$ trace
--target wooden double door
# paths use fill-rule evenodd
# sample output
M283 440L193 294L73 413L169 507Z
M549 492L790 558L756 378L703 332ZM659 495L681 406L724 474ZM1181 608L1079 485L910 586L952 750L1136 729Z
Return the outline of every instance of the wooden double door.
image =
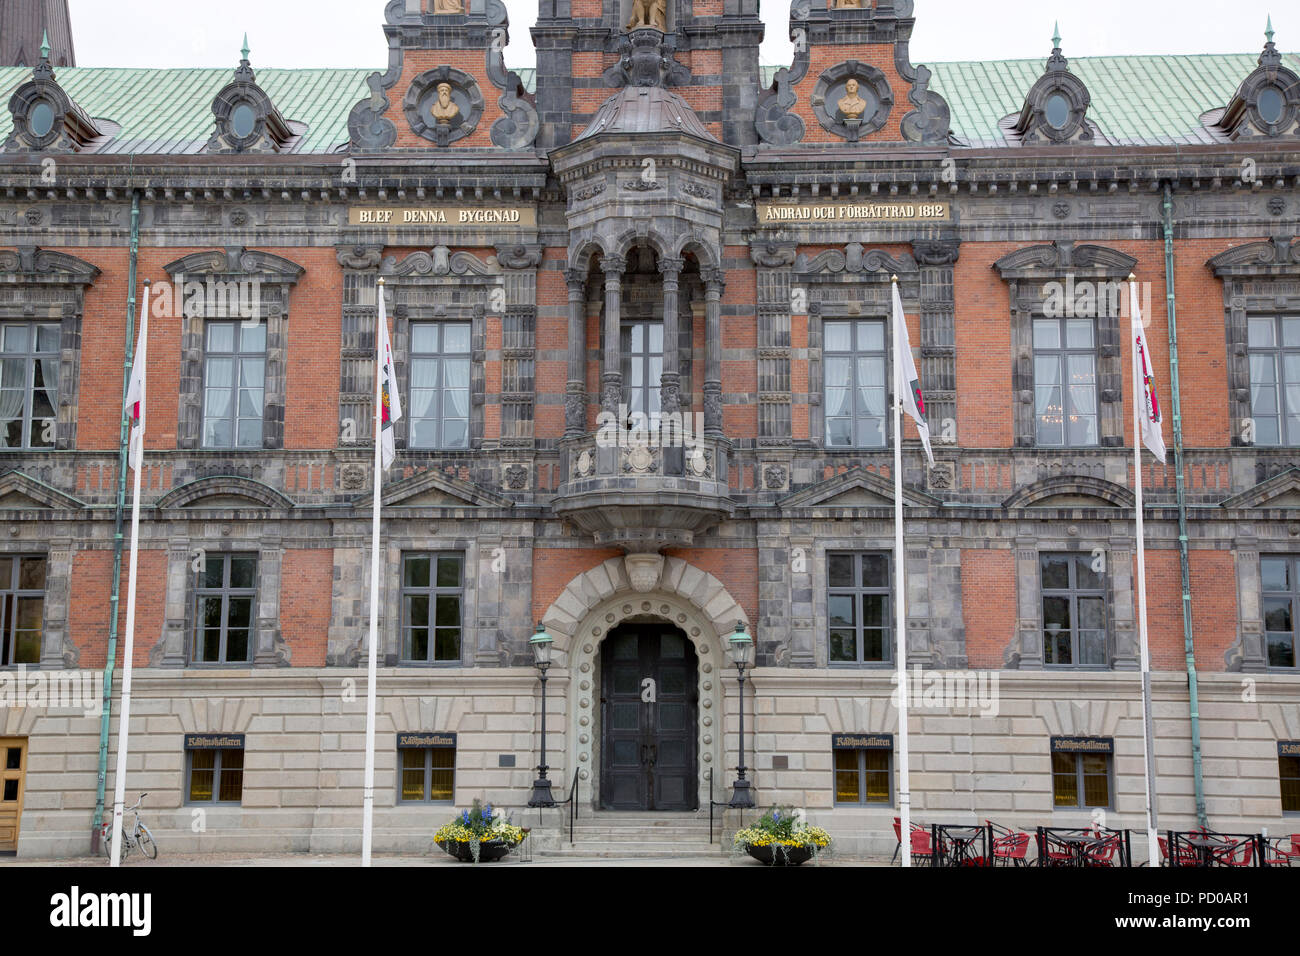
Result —
M602 693L601 804L603 809L688 811L698 809L697 719L698 707L698 663L694 649L684 633L666 623L624 625L614 631L602 644Z
M27 761L27 740L23 738L0 738L0 854L11 854L16 853L25 786L25 772Z

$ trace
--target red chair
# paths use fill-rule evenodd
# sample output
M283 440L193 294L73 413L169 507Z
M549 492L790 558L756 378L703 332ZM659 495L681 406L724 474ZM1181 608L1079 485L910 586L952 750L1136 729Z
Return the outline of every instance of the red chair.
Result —
M1286 838L1277 838L1271 839L1265 838L1262 844L1263 854L1263 865L1270 867L1289 867L1293 859L1300 859L1300 854L1295 851L1297 845L1297 835L1293 835L1290 839L1293 848L1289 850L1283 849L1283 844Z
M1086 849L1084 853L1087 866L1108 867L1114 866L1115 855L1121 844L1120 836L1114 835Z
M995 838L993 845L993 854L995 865L1012 865L1018 867L1027 866L1027 854L1029 843L1029 833L1011 833Z
M901 850L901 817L894 817L892 826L896 837L896 848L891 859L891 865L896 861Z
M913 829L910 836L912 863L926 864L933 862L933 842L931 832L919 827Z
M1179 847L1177 860L1171 863L1167 837L1157 837L1162 860L1162 865L1166 866L1187 867L1197 867L1200 862L1196 853L1191 847Z
M1254 864L1255 852L1255 839L1247 839L1232 844L1222 850L1216 850L1214 855L1223 865L1234 867L1249 867Z

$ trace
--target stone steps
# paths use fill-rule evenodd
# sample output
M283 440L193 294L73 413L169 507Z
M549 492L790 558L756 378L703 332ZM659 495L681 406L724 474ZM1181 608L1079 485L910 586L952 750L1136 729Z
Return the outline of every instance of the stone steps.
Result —
M708 814L657 812L626 813L609 811L589 811L578 818L574 825L573 842L569 842L568 820L560 828L560 840L558 848L538 852L549 857L582 857L638 859L717 858L724 854L720 842L709 843L709 821ZM715 840L720 841L721 825L715 825Z

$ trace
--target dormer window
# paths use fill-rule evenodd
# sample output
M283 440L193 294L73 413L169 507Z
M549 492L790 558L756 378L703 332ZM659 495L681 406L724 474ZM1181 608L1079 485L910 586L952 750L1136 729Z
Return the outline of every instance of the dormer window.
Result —
M1294 136L1300 133L1300 75L1284 66L1282 54L1275 47L1270 19L1265 33L1267 41L1258 61L1258 67L1241 84L1226 107L1214 110L1204 115L1203 120L1210 130L1225 141L1262 137Z
M1069 70L1068 60L1063 56L1059 29L1053 39L1054 47L1043 74L1029 91L1021 111L1003 119L1001 123L1009 141L1026 145L1045 144L1093 143L1099 134L1087 119L1087 111L1090 105L1090 95L1084 83Z
M1044 110L1045 117L1049 125L1056 130L1063 130L1068 125L1071 109L1069 101L1064 94L1058 92L1050 95L1047 100Z

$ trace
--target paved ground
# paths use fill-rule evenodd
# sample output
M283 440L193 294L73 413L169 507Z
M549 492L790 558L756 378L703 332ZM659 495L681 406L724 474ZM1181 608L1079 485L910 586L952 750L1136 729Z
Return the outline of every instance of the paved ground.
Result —
M290 867L307 866L334 867L359 865L359 856L352 855L271 854L251 857L243 854L189 854L181 855L161 853L158 860L149 861L132 854L122 865L129 867ZM532 861L504 860L492 866L553 867L575 866L584 867L673 867L760 866L745 856L734 860L719 854L717 858L703 857L617 859L569 856L560 857L536 856ZM372 858L375 866L394 867L459 866L448 854L435 855L419 856L377 854ZM29 866L48 867L108 867L107 860L95 856L58 860L34 860L0 857L0 868ZM814 865L849 866L887 866L885 862L827 858Z

